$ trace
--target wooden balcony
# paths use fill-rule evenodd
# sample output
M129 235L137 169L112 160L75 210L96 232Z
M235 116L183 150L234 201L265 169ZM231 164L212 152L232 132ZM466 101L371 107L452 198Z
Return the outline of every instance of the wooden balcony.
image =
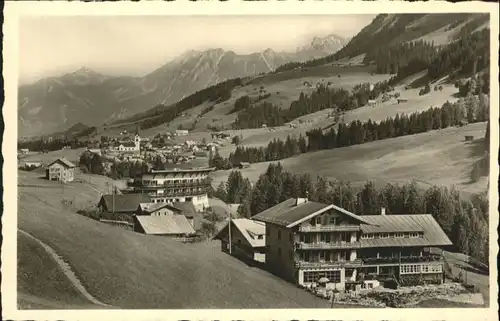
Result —
M299 232L356 232L361 231L361 226L357 225L324 225L320 226L300 226L299 228Z
M443 261L442 256L438 255L424 255L422 256L401 256L401 260L399 257L380 257L362 258L364 265L392 264L396 264L400 262L403 263L417 263L432 262L436 262Z
M306 269L317 269L340 268L354 268L362 266L362 262L359 258L355 260L351 261L345 261L323 262L315 262L297 261L295 265L297 267L295 268Z
M343 242L317 243L311 243L299 242L295 244L297 249L305 250L309 250L309 249L313 250L318 249L318 250L323 249L349 249L360 248L360 243L358 242Z

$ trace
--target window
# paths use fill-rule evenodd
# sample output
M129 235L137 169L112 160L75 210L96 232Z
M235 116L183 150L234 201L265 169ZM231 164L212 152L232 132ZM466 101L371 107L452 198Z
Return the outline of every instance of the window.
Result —
M389 233L380 233L379 236L379 238L384 239L389 238Z
M315 218L316 224L319 225L321 224L321 216L320 218L319 216Z
M374 234L370 233L366 234L363 234L361 238L364 239L372 239L374 238Z
M320 278L324 277L328 278L330 282L336 283L340 283L340 275L341 277L340 271L336 270L332 271L326 271L322 272L312 271L305 271L304 274L304 283L310 283L317 282Z
M404 238L404 234L402 233L395 233L395 238Z
M277 236L279 241L280 239L281 241L281 231L279 230Z
M337 221L337 217L330 217L329 223L332 225L336 225Z
M419 233L413 232L409 234L409 237L412 238L419 238Z
M413 264L414 265L402 265L401 268L401 274L416 274L421 273L421 265L417 265Z
M263 235L258 235L258 239L263 239Z

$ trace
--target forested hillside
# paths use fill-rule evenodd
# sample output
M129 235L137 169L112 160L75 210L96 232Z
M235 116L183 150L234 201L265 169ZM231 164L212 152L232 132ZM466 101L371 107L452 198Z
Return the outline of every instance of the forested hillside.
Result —
M266 172L262 174L256 184L251 189L248 182L239 171L232 171L226 184L221 183L214 194L229 203L241 203L238 211L242 216L250 217L291 197L304 197L307 193L312 201L335 204L352 212L368 215L380 213L380 207L385 207L388 215L393 214L420 214L425 213L432 214L436 220L450 238L455 246L455 250L465 253L469 253L473 257L487 264L489 259L488 220L488 199L486 195L481 195L468 200L462 199L459 192L453 188L440 187L434 186L424 190L419 189L414 181L402 185L394 184L387 184L383 186L375 186L373 182L367 182L360 192L356 192L348 182L336 181L330 181L323 177L313 177L309 175L298 175L284 170L279 163L269 165Z

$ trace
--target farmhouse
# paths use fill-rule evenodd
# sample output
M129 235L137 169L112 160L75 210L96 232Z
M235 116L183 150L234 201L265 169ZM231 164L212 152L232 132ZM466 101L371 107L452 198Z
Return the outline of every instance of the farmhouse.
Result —
M46 178L50 180L54 180L64 182L70 182L74 180L74 168L77 166L64 158L59 158L48 165L46 172Z
M250 167L250 163L248 162L238 162L236 165L237 168L243 169L248 168Z
M411 283L418 279L431 283L442 283L444 274L442 257L427 253L426 248L448 246L452 243L431 215L385 215L384 210L381 215L359 216L339 207L310 201L306 198L291 198L254 216L254 220L266 223L266 264L270 270L286 279L302 285L311 285L322 279L328 279L327 286L341 290L364 282L366 275L382 280L394 279L403 284Z
M407 101L409 100L400 98L398 99L397 100L398 104L405 102L409 102Z
M231 220L231 242L232 254L241 258L254 260L260 262L265 262L265 248L266 244L265 239L266 228L264 223L259 222L244 218L240 218ZM221 250L224 252L229 252L229 224L226 224L213 238L221 241Z
M97 206L99 210L99 213L107 212L108 213L123 214L132 215L136 214L137 209L140 203L151 203L151 198L146 194L132 194L108 195L110 194L102 196Z
M136 215L141 216L147 215L152 216L160 216L179 215L183 215L188 221L191 226L197 231L201 226L201 217L198 216L193 204L191 203L140 203L136 211Z

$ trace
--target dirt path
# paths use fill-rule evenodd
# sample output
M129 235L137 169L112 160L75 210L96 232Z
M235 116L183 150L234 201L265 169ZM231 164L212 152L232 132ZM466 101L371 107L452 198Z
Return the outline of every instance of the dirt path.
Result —
M49 246L37 238L26 232L22 230L18 229L19 232L35 241L42 246L47 253L54 259L61 269L62 271L72 284L86 299L95 304L104 307L113 308L113 306L104 303L100 301L91 295L82 284L78 278L74 273L68 263L67 263Z

